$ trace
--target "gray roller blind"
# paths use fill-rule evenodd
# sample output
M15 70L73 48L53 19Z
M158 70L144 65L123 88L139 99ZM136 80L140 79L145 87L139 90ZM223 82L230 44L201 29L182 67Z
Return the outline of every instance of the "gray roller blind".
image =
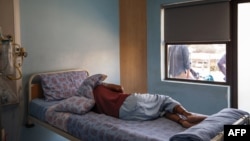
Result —
M164 37L166 42L195 42L226 41L230 41L230 1L221 1L220 2L204 3L198 3L180 4L170 5L164 6L164 30L165 32Z

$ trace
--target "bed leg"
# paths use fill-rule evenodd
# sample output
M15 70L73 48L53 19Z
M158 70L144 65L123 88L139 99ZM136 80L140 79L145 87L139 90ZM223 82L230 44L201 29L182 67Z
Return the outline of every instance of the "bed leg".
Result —
M26 128L31 128L35 126L33 122L30 120L28 120L26 124L25 123Z

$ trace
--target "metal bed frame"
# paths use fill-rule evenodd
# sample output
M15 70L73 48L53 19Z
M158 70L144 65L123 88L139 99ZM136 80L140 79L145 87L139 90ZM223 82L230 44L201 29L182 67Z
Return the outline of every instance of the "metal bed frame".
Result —
M250 123L250 116L249 115L245 115L239 119L235 122L234 121L233 125L249 125ZM221 132L217 134L219 135L216 135L213 139L212 137L211 141L223 141L224 139L224 131Z

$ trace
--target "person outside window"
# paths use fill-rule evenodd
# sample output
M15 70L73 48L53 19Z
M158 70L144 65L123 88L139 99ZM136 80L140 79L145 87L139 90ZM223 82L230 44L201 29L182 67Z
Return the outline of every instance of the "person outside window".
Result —
M191 64L189 56L189 51L187 46L185 45L172 45L169 49L169 72L170 78L190 79L194 79L194 78L191 72L190 73Z
M224 54L219 60L217 63L218 66L220 71L222 72L224 76L224 80L226 81L226 54Z

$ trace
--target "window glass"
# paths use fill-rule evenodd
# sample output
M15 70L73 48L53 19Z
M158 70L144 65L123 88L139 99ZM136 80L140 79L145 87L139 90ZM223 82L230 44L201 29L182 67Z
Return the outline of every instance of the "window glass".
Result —
M166 73L167 79L192 80L198 81L221 82L226 82L226 45L228 44L224 43L226 44L167 44L166 47L167 52L166 59Z

